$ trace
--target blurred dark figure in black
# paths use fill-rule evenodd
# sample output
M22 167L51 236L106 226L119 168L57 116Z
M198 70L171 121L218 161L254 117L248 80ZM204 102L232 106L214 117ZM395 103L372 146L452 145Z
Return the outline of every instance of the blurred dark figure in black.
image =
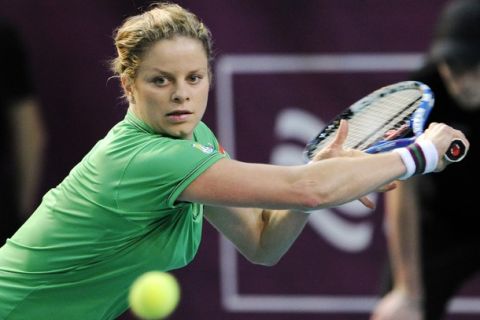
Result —
M25 50L16 29L0 20L0 40L1 44L0 57L1 68L0 83L0 215L0 246L14 233L32 211L36 201L37 187L39 183L45 139L44 127L40 114L39 105L34 93L29 67Z
M400 183L398 189L389 193L386 198L387 228L393 284L393 288L378 304L372 316L372 320L437 320L443 318L449 302L467 280L480 270L480 216L478 208L478 189L475 178L479 176L480 150L480 0L450 1L439 18L430 53L424 67L413 75L413 79L424 82L432 88L435 96L435 106L428 121L443 122L463 131L471 143L469 154L461 164L454 166L437 175L425 175Z

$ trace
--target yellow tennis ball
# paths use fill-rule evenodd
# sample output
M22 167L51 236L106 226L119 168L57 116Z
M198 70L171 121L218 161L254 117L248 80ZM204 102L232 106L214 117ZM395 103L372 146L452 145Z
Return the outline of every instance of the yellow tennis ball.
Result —
M153 320L162 319L168 316L174 311L178 304L180 297L180 288L176 278L170 273L155 271L151 271L146 273L145 273L136 279L131 286L129 296L129 302L132 312L139 317L146 320Z

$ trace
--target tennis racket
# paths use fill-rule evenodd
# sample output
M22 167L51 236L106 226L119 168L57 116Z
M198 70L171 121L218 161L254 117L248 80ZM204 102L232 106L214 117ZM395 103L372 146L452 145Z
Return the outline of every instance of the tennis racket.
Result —
M312 140L307 145L304 152L308 161L312 160L319 150L325 147L335 136L342 119L349 120L349 133L343 147L361 150L370 153L376 153L388 151L393 149L407 146L414 142L417 137L423 133L427 118L434 105L434 97L431 89L423 83L415 81L405 81L383 87L375 91L356 102L336 117ZM444 156L448 161L455 162L461 161L466 153L466 146L461 140L455 139Z

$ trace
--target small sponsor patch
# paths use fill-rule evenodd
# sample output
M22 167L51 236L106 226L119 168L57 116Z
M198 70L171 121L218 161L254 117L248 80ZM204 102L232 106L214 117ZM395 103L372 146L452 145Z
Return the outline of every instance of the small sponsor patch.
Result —
M210 144L206 146L199 143L193 143L192 146L198 149L207 154L211 154L214 150L213 146Z
M219 153L224 154L226 153L222 145L219 144Z

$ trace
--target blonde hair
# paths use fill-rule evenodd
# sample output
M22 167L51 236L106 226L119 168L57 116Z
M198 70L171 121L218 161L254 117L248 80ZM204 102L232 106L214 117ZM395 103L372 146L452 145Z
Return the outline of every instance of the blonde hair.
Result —
M114 37L114 41L118 56L111 61L111 69L116 76L125 77L130 80L134 80L135 78L144 53L155 43L160 40L166 39L170 39L176 36L183 36L199 40L202 44L208 59L209 73L211 69L211 63L213 59L212 47L213 43L210 31L200 20L196 15L176 4L170 3L155 3L153 8L141 14L127 18L120 27L115 30Z

